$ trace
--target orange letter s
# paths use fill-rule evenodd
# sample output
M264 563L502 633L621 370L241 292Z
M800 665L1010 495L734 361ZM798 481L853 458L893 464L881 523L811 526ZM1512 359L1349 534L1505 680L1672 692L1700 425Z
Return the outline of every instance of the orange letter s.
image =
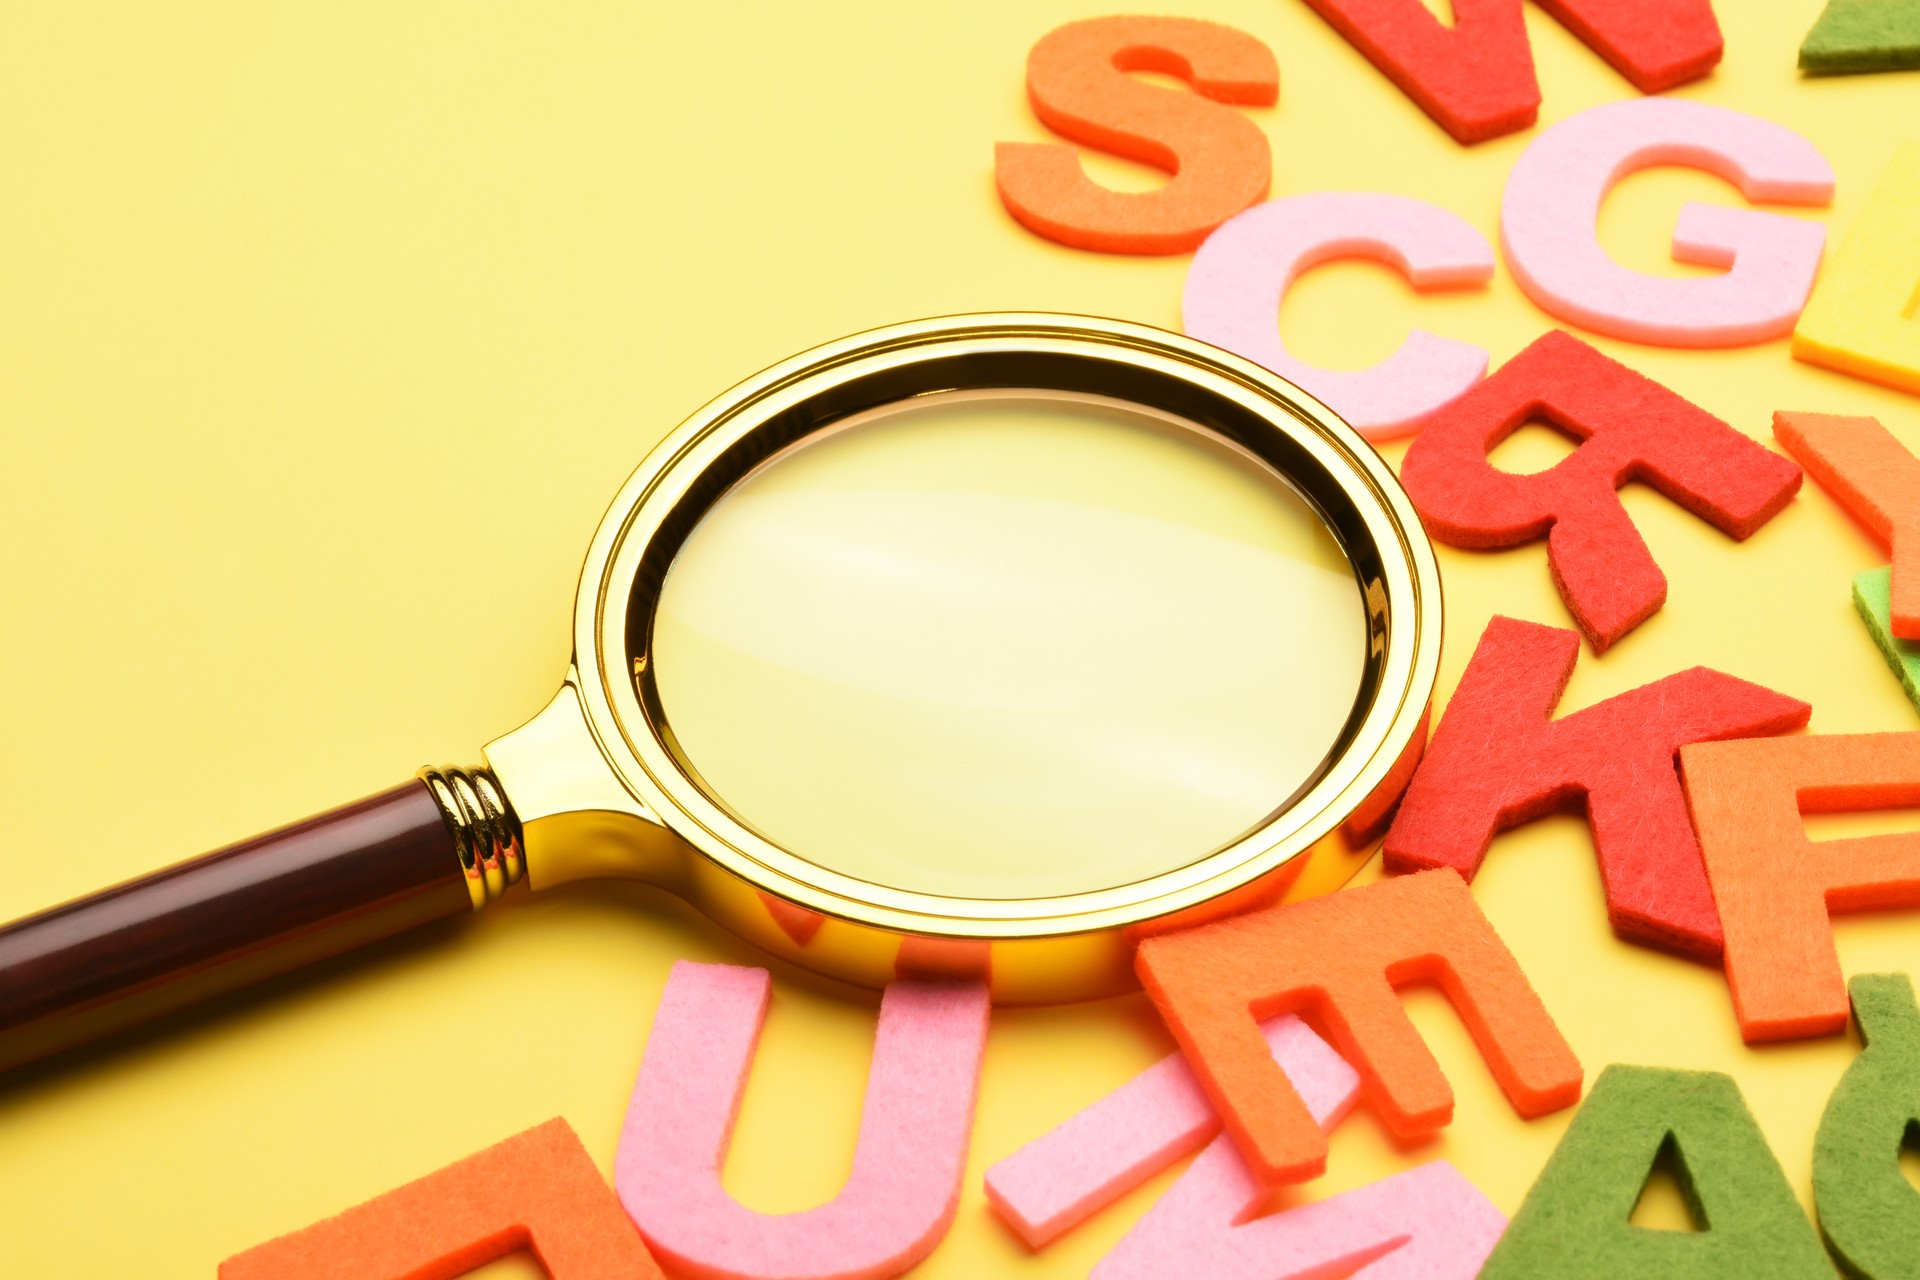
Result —
M1220 104L1272 105L1278 98L1278 67L1270 50L1256 39L1231 27L1190 18L1128 16L1068 23L1040 39L1028 57L1028 93L1036 116L1065 138L1167 170L1174 179L1158 191L1135 193L1111 191L1088 179L1073 148L1059 144L1001 143L996 146L996 181L1001 198L1016 219L1042 236L1077 247L1117 253L1168 254L1193 250L1218 224L1267 197L1271 156L1263 132L1243 115ZM1177 76L1193 85L1192 95L1135 80L1131 71L1155 71Z

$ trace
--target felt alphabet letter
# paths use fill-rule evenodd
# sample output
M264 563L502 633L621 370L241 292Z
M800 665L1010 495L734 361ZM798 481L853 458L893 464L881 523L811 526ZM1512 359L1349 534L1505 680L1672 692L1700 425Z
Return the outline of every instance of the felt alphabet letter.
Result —
M1911 307L1920 279L1920 242L1911 233L1920 212L1920 141L1902 143L1825 270L1793 333L1792 354L1798 359L1911 393L1920 393L1920 328L1912 320Z
M1597 653L1603 651L1660 608L1666 597L1666 581L1616 494L1620 485L1639 479L1736 539L1745 539L1785 506L1800 486L1800 469L1679 396L1561 331L1541 336L1492 376L1430 416L1405 456L1401 477L1429 532L1450 545L1473 548L1513 547L1546 536L1550 569L1573 616ZM1534 418L1545 418L1583 441L1575 452L1544 472L1527 476L1500 471L1487 460L1488 450Z
M1205 1276L1213 1280L1312 1280L1332 1274L1363 1280L1472 1280L1505 1227L1505 1217L1448 1162L1436 1161L1331 1198L1248 1220L1268 1192L1249 1172L1229 1138L1217 1138L1091 1273L1090 1280L1160 1280L1175 1276Z
M1608 255L1594 235L1604 195L1622 176L1650 165L1681 164L1715 173L1737 186L1750 200L1819 205L1830 201L1835 177L1829 163L1805 138L1783 126L1731 109L1680 99L1625 100L1591 108L1545 129L1515 163L1507 179L1500 218L1505 255L1518 283L1544 309L1564 320L1609 335L1663 346L1712 347L1745 345L1787 334L1806 303L1826 236L1819 223L1751 210L1688 202L1680 211L1672 246L1675 260L1726 268L1720 275L1680 279L1652 276L1624 267Z
M1905 639L1920 639L1920 461L1874 418L1776 411L1774 418L1775 436L1803 467L1891 552L1892 563L1890 614L1893 635Z
M1903 641L1893 634L1891 616L1891 575L1889 567L1883 567L1856 574L1851 585L1855 608L1909 700L1920 710L1920 642Z
M1818 75L1890 71L1920 67L1920 0L1830 0L1799 49L1798 63L1801 70Z
M1722 57L1723 41L1709 0L1539 0L1539 5L1644 94L1657 94L1707 75Z
M334 1217L229 1258L218 1267L220 1280L446 1280L522 1249L530 1249L552 1280L661 1280L661 1272L570 1126L557 1118Z
M1224 104L1272 105L1278 98L1278 67L1268 47L1237 29L1192 18L1127 16L1090 19L1061 26L1038 41L1028 57L1028 99L1041 122L1068 139L1163 169L1174 176L1163 189L1141 193L1115 192L1088 179L1072 146L1003 142L996 146L996 180L1002 201L1017 220L1044 237L1077 247L1113 253L1170 254L1191 251L1220 223L1267 196L1271 165L1269 143L1256 124ZM1195 93L1171 90L1133 79L1130 71L1158 71L1188 80Z
M1722 1074L1613 1065L1603 1072L1480 1275L1482 1280L1770 1280L1832 1280L1833 1273L1817 1238L1732 1077ZM1702 1229L1692 1233L1642 1229L1628 1219L1662 1148L1674 1155L1684 1192Z
M1920 803L1920 732L1822 736L1698 744L1680 748L1681 774L1725 934L1725 971L1741 1033L1749 1043L1835 1033L1844 1029L1848 1011L1847 992L1829 922L1829 912L1920 906L1920 833L1901 833L1815 843L1807 837L1801 814L1904 806Z
M1914 1280L1920 1273L1920 1194L1902 1174L1898 1161L1902 1144L1920 1139L1920 1014L1910 979L1904 973L1856 976L1851 985L1852 1006L1865 1046L1831 1095L1815 1140L1813 1184L1820 1225L1831 1251L1843 1262L1848 1274L1875 1280Z
M1419 290L1482 284L1494 274L1493 251L1478 231L1455 214L1424 201L1387 194L1318 192L1270 201L1238 214L1213 233L1198 250L1186 281L1182 318L1187 333L1261 363L1319 397L1369 439L1385 439L1415 430L1424 416L1465 392L1486 374L1487 352L1481 348L1415 329L1395 353L1369 369L1350 372L1309 366L1291 355L1278 337L1276 317L1287 288L1300 273L1331 258L1361 256L1394 264Z
M1518 0L1453 0L1453 26L1446 26L1419 0L1307 0L1314 9L1460 143L1472 143L1531 126L1541 98ZM1540 0L1545 9L1644 93L1656 93L1706 74L1721 59L1722 38L1708 0Z
M1471 878L1498 831L1546 814L1570 799L1584 796L1613 928L1623 938L1709 960L1720 952L1722 934L1675 766L1675 752L1685 742L1787 731L1807 723L1809 705L1701 666L1672 675L1555 721L1549 718L1577 662L1579 643L1573 632L1496 616L1481 637L1383 845L1386 867L1397 872L1447 866Z
M1436 984L1450 999L1516 1110L1532 1118L1578 1100L1581 1067L1518 966L1456 874L1442 869L1260 911L1141 941L1135 957L1138 973L1248 1163L1262 1183L1299 1181L1324 1170L1328 1141L1268 1049L1255 1019L1307 1008L1318 1010L1342 1055L1359 1070L1364 1092L1392 1133L1409 1140L1449 1123L1454 1105L1450 1086L1401 1006L1395 987L1415 983Z
M1466 145L1528 127L1536 120L1540 95L1518 0L1454 0L1454 26L1446 26L1418 0L1307 0L1317 12L1457 141Z
M1220 1132L1221 1122L1183 1056L1176 1052L986 1171L988 1202L1029 1246L1037 1249ZM1295 1016L1282 1016L1260 1024L1273 1056L1321 1128L1330 1129L1347 1111L1357 1095L1359 1079L1354 1070Z
M615 1180L620 1199L653 1248L679 1272L709 1280L866 1280L897 1275L925 1257L943 1236L956 1211L988 1018L988 996L982 984L895 982L883 997L859 1139L848 1183L832 1202L797 1214L767 1215L744 1208L724 1190L719 1176L771 989L766 970L685 962L675 964L655 1018L618 1147Z

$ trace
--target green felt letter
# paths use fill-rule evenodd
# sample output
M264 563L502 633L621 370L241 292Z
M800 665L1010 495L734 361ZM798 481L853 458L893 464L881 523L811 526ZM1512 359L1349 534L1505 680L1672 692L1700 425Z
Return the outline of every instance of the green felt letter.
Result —
M1830 1264L1733 1079L1727 1075L1614 1065L1604 1071L1482 1272L1479 1280L1832 1280ZM1668 1148L1699 1232L1672 1232L1638 1227L1629 1220L1661 1149Z
M1853 1013L1866 1047L1845 1073L1828 1102L1817 1134L1814 1161L1814 1191L1821 1228L1837 1260L1849 1274L1871 1280L1920 1280L1920 1193L1908 1182L1899 1165L1900 1149L1912 1130L1920 1130L1920 1011L1908 976L1882 974L1857 976L1850 985Z
M1799 49L1799 67L1812 74L1835 74L1899 70L1920 67L1920 0L1831 0Z

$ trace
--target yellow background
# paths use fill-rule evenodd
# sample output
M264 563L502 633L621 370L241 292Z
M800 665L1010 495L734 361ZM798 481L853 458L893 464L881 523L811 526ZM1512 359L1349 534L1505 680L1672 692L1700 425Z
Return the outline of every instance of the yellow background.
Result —
M1075 309L1175 327L1186 258L1134 259L1068 251L1018 229L992 195L992 142L1045 137L1023 104L1023 56L1054 24L1110 11L1087 1L643 5L15 2L0 49L0 790L7 819L0 916L15 916L400 780L425 761L460 760L540 707L564 667L574 574L603 504L650 444L707 397L778 357L861 327L930 313L1009 308ZM0 1085L0 1275L206 1277L225 1255L315 1220L558 1113L608 1168L650 1016L672 960L759 961L667 897L641 887L577 885L222 1007L212 1015ZM1626 501L1672 583L1667 607L1600 661L1584 653L1563 712L1700 662L1811 700L1816 732L1916 729L1916 719L1849 607L1848 578L1883 555L1813 488L1743 547L1641 488ZM1846 1039L1744 1050L1718 973L1616 942L1607 930L1585 825L1556 817L1500 838L1475 888L1590 1071L1615 1061L1731 1070L1804 1199L1820 1107L1857 1045ZM1460 149L1297 0L1187 0L1174 10L1234 24L1271 45L1283 69L1280 105L1252 112L1273 143L1275 191L1386 190L1437 200L1494 238L1502 177L1534 132ZM1081 1276L1169 1181L1168 1174L1038 1255L1026 1255L983 1205L980 1171L1168 1050L1152 1013L1139 1001L996 1013L960 1217L921 1276ZM829 1197L848 1167L870 1041L872 999L783 969L726 1177L750 1206L789 1211ZM1801 81L1793 57L1822 0L1720 0L1727 60L1683 96L1752 110L1807 133L1839 172L1829 226L1849 226L1920 102L1914 75ZM1413 324L1484 344L1501 363L1551 323L1502 271L1484 292L1418 297L1385 268L1348 263L1315 270L1292 294L1281 327L1303 358L1356 367L1384 356ZM1569 1119L1519 1123L1437 995L1411 1001L1460 1095L1454 1127L1419 1151L1399 1152L1364 1110L1337 1131L1328 1176L1292 1195L1319 1197L1443 1155L1511 1213ZM1873 414L1920 446L1915 400L1790 361L1784 340L1726 353L1597 344L1763 440L1776 407ZM1444 691L1494 611L1566 625L1539 546L1493 555L1441 552L1450 608ZM1629 264L1661 272L1678 203L1739 198L1707 175L1663 170L1628 179L1605 209L1602 240ZM1633 91L1557 24L1528 9L1548 122ZM1920 919L1846 919L1836 930L1849 973L1916 968ZM1096 157L1097 175L1139 189L1154 177ZM1505 456L1535 465L1553 450L1519 437Z

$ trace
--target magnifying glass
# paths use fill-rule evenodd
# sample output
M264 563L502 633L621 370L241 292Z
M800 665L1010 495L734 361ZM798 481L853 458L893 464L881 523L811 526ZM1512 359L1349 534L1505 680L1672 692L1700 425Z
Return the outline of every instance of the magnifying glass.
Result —
M1340 887L1365 860L1422 747L1442 635L1436 558L1404 493L1374 450L1313 398L1253 363L1177 335L1118 321L1049 314L988 314L913 322L842 339L774 366L713 400L653 449L613 502L590 545L575 603L573 662L554 700L528 723L485 746L485 767L428 769L397 789L0 928L0 1069L432 920L479 910L523 878L536 890L591 877L633 877L669 888L736 935L797 964L871 987L912 975L982 979L1000 1002L1055 1002L1125 991L1140 936Z

